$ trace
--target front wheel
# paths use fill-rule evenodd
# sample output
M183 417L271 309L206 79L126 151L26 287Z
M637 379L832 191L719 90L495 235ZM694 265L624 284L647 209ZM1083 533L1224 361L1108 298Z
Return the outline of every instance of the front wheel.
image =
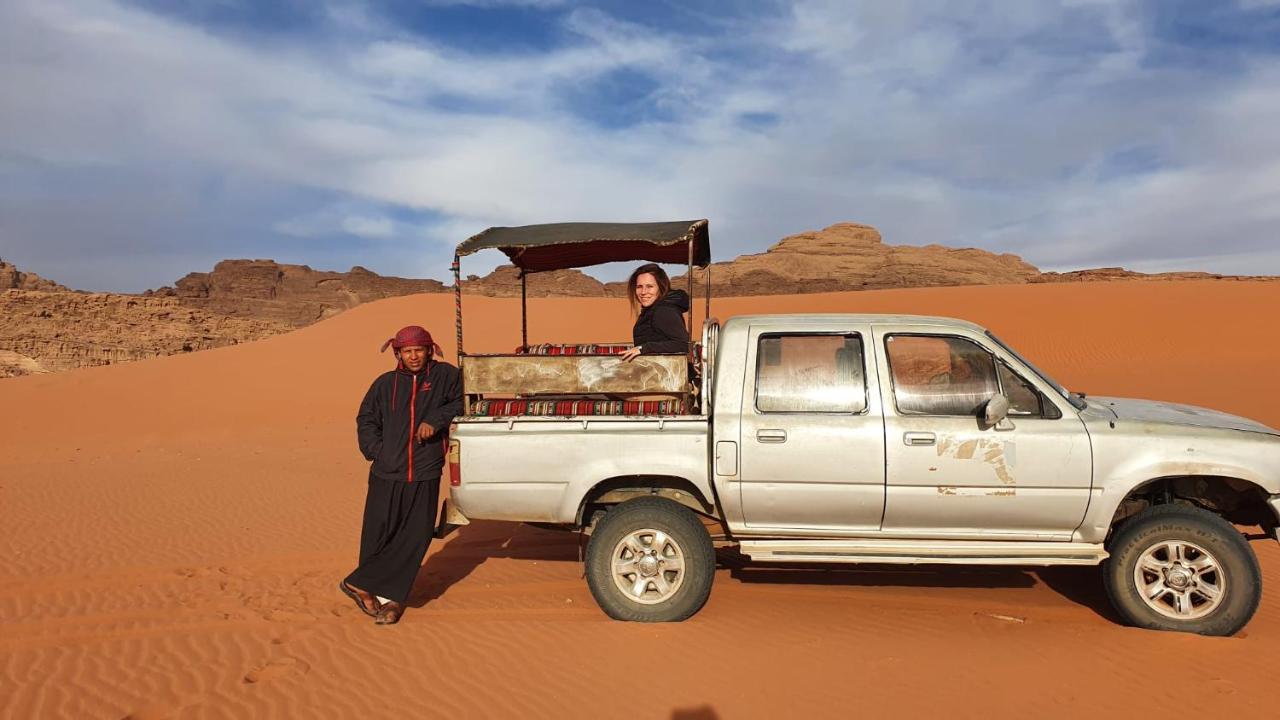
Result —
M714 577L715 558L710 536L697 516L685 507L664 498L646 497L628 501L608 510L591 535L586 554L588 585L597 603L611 618L628 621L657 622L681 621L693 615L706 603Z
M1111 554L1104 569L1104 580L1111 602L1128 624L1149 629L1168 630L1229 637L1247 624L1261 602L1261 577L1257 559L1241 533L1220 517L1202 509L1180 505L1161 505L1139 512L1116 533L1108 547Z

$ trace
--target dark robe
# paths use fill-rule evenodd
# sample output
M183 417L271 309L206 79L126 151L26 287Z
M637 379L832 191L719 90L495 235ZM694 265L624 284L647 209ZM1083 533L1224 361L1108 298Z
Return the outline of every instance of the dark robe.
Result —
M345 579L349 585L400 603L406 602L434 531L441 473L444 463L446 435L449 425L462 408L462 390L459 370L448 363L434 362L416 374L400 368L384 374L374 381L362 402L357 417L358 442L363 455L371 464L360 542L359 566ZM425 421L436 433L425 444L417 441L417 427Z

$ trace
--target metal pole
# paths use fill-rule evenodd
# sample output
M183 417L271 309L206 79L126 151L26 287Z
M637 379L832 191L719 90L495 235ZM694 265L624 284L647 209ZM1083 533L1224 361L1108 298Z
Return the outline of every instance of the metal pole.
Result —
M705 298L705 320L709 320L711 317L711 310L710 312L712 290L711 279L711 264L709 262L705 269Z
M452 265L455 283L455 308L456 330L457 355L460 361L464 353L463 348L463 337L461 287L460 266L459 256L455 254Z
M528 346L527 321L527 289L526 272L522 270L520 275L521 279L522 322L522 350L527 350Z
M688 321L688 330L691 344L693 341L693 319L692 304L694 296L693 275L694 249L694 239L691 237L688 244L688 265L687 276L688 294L691 306Z

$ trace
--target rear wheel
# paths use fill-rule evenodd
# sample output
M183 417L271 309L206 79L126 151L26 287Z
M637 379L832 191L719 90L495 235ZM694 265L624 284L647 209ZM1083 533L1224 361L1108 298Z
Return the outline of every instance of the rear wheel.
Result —
M1128 624L1140 627L1220 636L1233 635L1247 624L1260 604L1261 576L1256 557L1241 533L1223 519L1205 510L1184 505L1162 505L1142 511L1126 522L1107 546L1111 554L1103 571L1106 588L1112 603Z
M696 515L677 503L663 498L645 497L625 502L608 511L592 532L586 554L588 584L597 603L611 618L630 621L655 622L681 621L693 615L706 603L714 577L715 558L710 536Z

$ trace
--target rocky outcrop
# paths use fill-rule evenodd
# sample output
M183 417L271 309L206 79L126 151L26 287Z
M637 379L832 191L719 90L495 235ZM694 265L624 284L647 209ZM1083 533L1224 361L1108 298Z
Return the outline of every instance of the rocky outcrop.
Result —
M244 342L304 326L365 302L405 294L452 292L453 287L436 280L383 277L359 266L344 272L316 271L307 266L282 264L269 260L225 260L208 273L191 273L171 286L135 296L76 292L0 261L0 377L122 362ZM877 229L866 225L845 223L786 237L765 252L711 265L713 292L718 296L767 295L933 286L1134 280L1259 279L1194 272L1147 274L1116 268L1044 273L1015 255L934 245L922 246L885 245ZM529 297L625 297L625 282L603 283L577 269L531 274L528 279ZM498 297L520 297L520 280L516 267L505 264L484 277L471 275L462 283L465 294ZM704 293L703 272L695 272L695 295ZM685 277L676 276L672 285L685 288Z
M53 292L9 289L0 291L0 377L67 370L81 367L103 365L200 350L245 342L292 329L288 324L267 320L224 316L186 306L176 299L95 293Z
M530 273L527 278L527 297L599 297L609 294L604 283L576 269ZM463 293L497 297L519 297L521 293L521 282L518 269L512 265L502 265L483 278L473 275L462 281Z
M1130 270L1120 267L1107 267L1063 272L1042 272L1030 282L1089 282L1123 280L1145 280L1160 281L1183 280L1263 280L1272 278L1257 276L1224 275L1206 272L1190 271L1155 273L1144 273Z
M358 266L347 272L316 271L307 266L282 264L269 260L242 260L223 260L209 273L191 273L176 282L174 286L145 292L144 296L176 298L184 305L218 314L244 318L254 318L301 327L318 321L365 302L408 294L448 291L448 287L436 280L384 277Z
M973 248L953 248L937 245L919 246L885 245L879 232L871 226L852 223L841 223L816 231L810 231L786 237L761 254L743 255L732 261L712 264L711 271L713 294L724 296L829 292L914 287L989 284L1016 284L1030 282L1041 274L1039 270L1016 255L995 253ZM695 272L696 291L701 294L702 272ZM685 278L673 278L674 287L685 287Z
M11 289L47 291L70 291L70 289L55 282L43 278L33 273L19 271L13 264L0 260L0 291Z

